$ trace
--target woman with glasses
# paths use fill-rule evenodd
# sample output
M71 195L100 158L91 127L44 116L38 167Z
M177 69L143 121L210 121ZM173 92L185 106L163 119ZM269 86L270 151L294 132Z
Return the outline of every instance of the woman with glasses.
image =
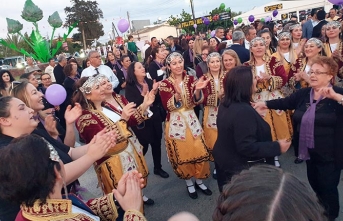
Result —
M338 73L335 80L335 85L341 87L343 87L343 70L341 69L343 66L343 43L340 37L341 33L341 23L337 21L332 21L326 24L326 26L325 31L327 39L327 40L324 44L324 50L325 54L329 57L331 57L337 62L338 66Z
M1 70L0 73L0 95L3 96L8 96L9 94L9 89L11 85L11 81L12 83L15 79L14 78L8 70Z
M118 217L118 213L116 199L125 212L124 217L120 220L129 221L145 221L144 217L139 211L141 204L141 191L140 187L141 183L140 175L135 170L119 181L121 185L118 189L107 195L100 198L96 198L85 202L73 195L63 198L62 193L62 189L67 194L65 187L66 177L66 167L61 160L59 155L55 148L46 140L36 135L27 135L22 137L14 139L11 144L0 150L0 167L8 169L0 171L0 177L2 181L0 185L0 196L21 204L21 208L15 220L20 221L55 220L92 220L115 221Z
M328 219L333 221L339 214L339 199L337 187L340 181L340 176L343 163L343 138L342 140L343 128L342 124L343 116L343 89L331 85L338 70L338 66L333 58L319 56L312 61L310 68L310 87L304 88L297 91L289 97L257 103L254 107L258 110L268 109L290 110L294 110L293 119L298 126L295 128L299 135L299 159L306 160L307 168L307 178L312 188L325 208Z
M191 76L187 75L184 69L184 60L181 54L174 52L167 57L166 62L170 76L161 82L159 89L163 107L168 112L165 124L165 139L168 157L174 171L177 176L186 182L188 194L193 199L199 198L198 197L195 187L199 189L206 195L211 195L212 193L201 180L208 178L210 174L209 158L209 154L205 145L203 135L203 130L199 121L194 111L194 107L202 102L204 97L202 91L210 80L204 81L202 77L197 81ZM193 176L196 179L194 184L192 180Z
M212 49L208 46L203 46L201 52L201 56L202 60L196 67L196 74L197 78L199 78L204 75L208 71L207 62L207 56L215 50L210 50Z
M137 138L131 130L131 127L135 126L139 127L151 116L148 107L154 102L155 96L153 91L146 92L143 103L138 106L132 102L128 102L124 96L116 94L111 88L111 84L107 77L103 75L96 75L91 77L84 77L79 80L76 85L77 91L74 95L73 102L81 104L82 110L82 114L77 120L76 125L81 137L86 143L90 143L95 135L104 129L107 131L114 131L117 135L117 143L105 156L97 161L94 165L94 169L98 177L98 180L102 189L103 193L107 194L111 192L113 188L117 187L119 179L127 172L136 169L142 174L145 181L144 186L146 185L148 170L145 159L143 155L143 149ZM150 205L154 204L153 200L143 196L143 202Z
M93 140L91 144L82 146L75 148L64 144L51 135L44 127L41 120L37 115L37 109L43 108L42 99L42 94L31 84L25 81L15 84L12 93L13 97L4 97L0 98L0 148L6 146L15 138L17 138L25 134L35 134L42 137L55 147L62 161L65 165L66 175L65 180L68 191L77 194L77 180L83 173L89 169L94 162L102 157L107 152L109 148L115 144L112 133L107 134L103 131L97 135L97 140ZM14 220L19 210L19 203L9 202L0 197L0 220ZM45 119L46 126L51 128L55 121L50 114ZM68 108L68 121L77 116L75 109L69 110ZM28 102L32 108L27 107Z
M282 98L281 88L284 86L288 79L284 68L281 62L277 60L273 57L268 56L266 52L267 48L264 39L260 37L257 37L251 41L250 45L250 49L251 57L250 61L246 62L245 65L252 67L252 72L256 75L257 79L257 92L253 96L253 101L255 102L272 100ZM269 125L271 129L272 137L273 141L281 140L283 139L290 140L292 136L292 126L290 117L288 113L284 111L275 110L271 110L266 113L264 119ZM280 167L280 165L277 155L274 159L274 165Z

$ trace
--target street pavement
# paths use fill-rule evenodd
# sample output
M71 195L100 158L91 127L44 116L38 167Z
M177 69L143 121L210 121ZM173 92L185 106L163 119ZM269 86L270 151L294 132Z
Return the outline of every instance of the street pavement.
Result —
M210 221L216 204L219 193L216 180L211 177L204 181L204 182L213 192L212 196L207 196L198 191L198 199L191 199L188 195L185 182L177 177L174 173L167 159L164 143L163 141L162 150L162 164L165 171L169 173L170 177L165 179L153 174L153 165L152 156L150 150L146 155L146 159L150 172L148 179L148 185L144 190L144 194L155 201L154 206L145 206L145 215L148 221L163 221L175 214L182 211L187 211L194 214L202 221ZM279 157L281 167L286 171L295 174L298 178L307 182L306 171L306 166L305 162L301 164L293 164L294 158L295 160L292 147L287 153ZM91 168L79 179L82 186L87 188L94 196L102 196L101 188L97 188L97 178L93 168ZM342 195L343 185L343 177L342 175L339 187L340 195L340 202L341 206L340 215L337 221L343 221L343 199ZM213 163L211 163L211 169L213 172Z

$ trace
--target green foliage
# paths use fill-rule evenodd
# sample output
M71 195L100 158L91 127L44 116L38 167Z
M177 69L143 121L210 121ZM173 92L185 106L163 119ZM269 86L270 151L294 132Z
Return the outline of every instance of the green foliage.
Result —
M75 0L71 0L72 7L67 7L64 9L67 16L66 19L65 26L68 26L72 24L76 21L79 21L78 25L78 29L79 33L81 33L83 29L85 36L87 45L91 43L94 39L98 39L104 35L103 26L99 21L103 16L102 10L98 7L98 3L95 1ZM79 34L80 40L82 40L82 35L83 34Z
M169 25L176 26L177 26L182 22L192 20L192 16L189 12L188 14L183 8L182 11L180 14L181 15L176 15L176 17L172 15L168 18L168 21ZM184 28L186 32L191 32L193 29L194 31L193 27L186 27L188 28Z

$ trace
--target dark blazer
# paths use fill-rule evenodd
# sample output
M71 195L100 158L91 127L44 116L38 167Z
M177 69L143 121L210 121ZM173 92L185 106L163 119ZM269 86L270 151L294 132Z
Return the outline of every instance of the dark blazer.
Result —
M54 68L53 72L56 80L57 85L58 84L63 85L63 83L66 77L63 70L64 66L63 68L60 64L57 64Z
M155 61L152 61L149 65L148 71L150 75L153 80L156 80L156 82L162 81L164 76L165 75L158 76L157 71L161 69L157 64Z
M330 99L324 99L318 102L316 107L314 127L314 142L315 148L309 150L311 161L318 162L335 162L337 167L343 169L343 126L342 122L343 116L343 106L339 104L335 101ZM311 88L304 88L297 91L288 97L271 101L267 101L267 105L269 109L290 110L295 110L293 116L293 121L296 126L293 131L299 135L302 118L308 107L310 102L310 94ZM336 93L343 94L343 89L338 87L332 87ZM299 139L299 136L293 136L298 139Z
M312 37L313 29L314 28L312 22L311 18L310 20L307 21L303 24L302 29L303 33L302 31L302 38L310 39Z
M152 143L156 139L162 140L162 120L159 108L161 105L161 100L159 94L157 92L153 105L149 109L154 113L150 119L144 121L141 125L132 127L133 130L139 141L143 143ZM126 99L130 102L134 102L137 107L143 103L144 98L139 90L135 84L126 84L125 95ZM149 87L149 92L152 88L153 84L152 80L145 78L146 81Z
M321 31L322 27L328 23L326 20L324 20L320 21L315 27L313 27L312 37L319 38L321 35Z
M151 46L147 48L145 52L145 55L144 62L142 63L146 64L148 59L151 54L152 50L152 47Z
M194 69L194 62L193 60L191 61L189 53L189 50L185 50L187 51L184 51L182 55L183 55L184 60L184 64L185 70L187 66L188 67Z
M281 154L278 142L273 142L272 140L270 127L266 121L259 115L249 103L238 103L234 102L226 108L222 103L219 107L217 118L218 137L213 150L213 154L217 172L217 181L220 188L228 182L234 174L238 173L242 170L248 168L249 166L247 161L253 161L265 158L271 158Z
M249 50L244 47L244 46L238 44L234 44L232 45L223 51L230 49L236 52L239 58L241 63L244 64L242 63L246 62L250 60L250 54Z
M174 45L175 48L172 52L172 50L169 46L169 49L168 49L170 53L175 52L177 52L181 54L183 53L183 51L182 47L178 45Z

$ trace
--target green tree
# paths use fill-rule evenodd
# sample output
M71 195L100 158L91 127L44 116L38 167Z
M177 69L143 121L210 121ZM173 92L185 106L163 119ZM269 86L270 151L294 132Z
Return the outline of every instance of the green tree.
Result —
M177 26L183 22L192 20L192 16L191 14L186 12L183 8L182 11L179 15L173 16L172 14L168 19L168 21L169 25L176 26ZM194 27L188 27L186 28L182 28L187 32L191 32L193 28Z
M7 34L7 36L4 40L6 43L15 45L18 49L23 49L27 51L29 53L33 53L33 50L23 38L18 34ZM11 56L22 55L21 53L15 50L10 49L12 48L2 47L1 53L1 57L6 57ZM25 38L29 39L29 37L27 33L25 33L24 36Z
M95 1L75 0L71 0L72 7L67 7L64 9L67 16L66 21L64 25L66 26L70 25L76 21L79 21L78 26L78 30L80 34L80 39L82 43L83 41L82 31L84 31L85 41L88 46L91 42L91 41L100 37L104 35L103 26L99 21L103 16L102 10L98 7L98 3Z

